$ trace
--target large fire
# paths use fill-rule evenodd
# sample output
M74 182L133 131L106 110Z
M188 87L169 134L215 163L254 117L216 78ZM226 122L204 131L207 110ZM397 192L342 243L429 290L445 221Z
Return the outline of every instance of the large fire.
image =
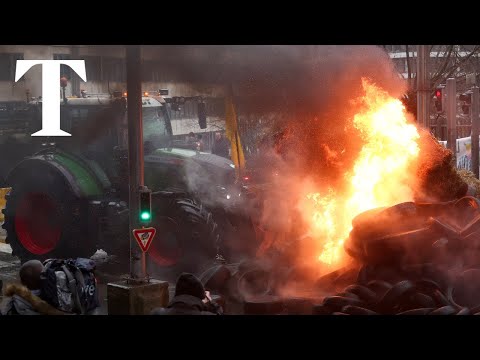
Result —
M343 244L352 228L352 219L357 215L370 209L386 206L391 206L401 202L412 200L413 194L407 183L408 169L419 155L419 146L417 142L420 137L416 127L408 123L404 106L399 100L391 97L383 90L366 79L362 79L364 94L357 102L361 108L353 118L353 125L361 134L364 144L355 161L353 168L345 173L346 188L341 193L330 187L327 191L310 193L306 196L308 200L304 210L308 214L311 231L314 238L322 241L322 249L318 259L329 266L339 266L345 258Z

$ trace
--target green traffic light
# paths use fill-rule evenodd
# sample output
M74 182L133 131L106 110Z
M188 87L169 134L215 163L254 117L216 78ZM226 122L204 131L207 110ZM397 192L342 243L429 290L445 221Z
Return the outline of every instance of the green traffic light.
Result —
M151 216L150 213L145 211L146 212L142 212L140 216L141 218L141 220L147 221L145 220L150 220Z

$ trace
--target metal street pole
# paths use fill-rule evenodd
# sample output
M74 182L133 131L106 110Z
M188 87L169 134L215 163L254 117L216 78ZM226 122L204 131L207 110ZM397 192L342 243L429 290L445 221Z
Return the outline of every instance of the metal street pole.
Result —
M430 122L430 103L429 99L430 95L429 82L428 63L430 55L428 49L429 45L418 45L417 48L417 117L417 122L422 125L426 128L429 128Z
M472 89L471 119L472 126L471 127L471 135L472 167L472 171L475 175L478 180L479 176L479 145L480 123L479 115L480 109L480 96L478 87L474 86Z
M447 148L452 151L454 160L454 164L456 164L456 148L457 130L456 111L457 113L456 104L457 101L456 96L456 81L453 77L446 80L446 94L445 98L446 106L447 128Z
M73 75L71 81L71 95L74 96L80 96L80 79L77 75ZM72 59L80 59L79 54L79 47L76 45L72 45L71 50L71 55Z
M133 230L140 228L139 217L139 188L144 185L143 150L142 104L141 73L141 47L138 45L131 45L126 47L127 92L128 139L129 167L129 209L130 229L129 233L130 239L130 273L132 278L137 279L142 277L138 268L139 250L136 241L133 237Z

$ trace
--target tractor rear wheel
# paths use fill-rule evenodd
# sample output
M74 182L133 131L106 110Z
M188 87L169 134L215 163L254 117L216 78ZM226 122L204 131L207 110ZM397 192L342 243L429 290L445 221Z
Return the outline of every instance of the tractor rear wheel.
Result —
M74 194L65 177L53 168L42 163L31 162L28 167L20 165L7 180L9 184L14 184L11 191L6 197L6 205L4 210L5 220L3 226L7 233L6 241L12 247L12 254L18 257L22 263L32 259L43 260L49 258L88 257L95 253L95 241L86 236L86 204Z

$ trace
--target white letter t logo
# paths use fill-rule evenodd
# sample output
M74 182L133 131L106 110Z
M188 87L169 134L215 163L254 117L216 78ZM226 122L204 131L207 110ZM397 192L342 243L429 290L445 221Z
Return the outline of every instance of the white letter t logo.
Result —
M33 65L42 64L42 129L30 136L70 136L72 135L60 129L60 108L59 83L60 65L63 64L67 65L71 68L86 82L85 60L17 60L15 79L16 83Z

